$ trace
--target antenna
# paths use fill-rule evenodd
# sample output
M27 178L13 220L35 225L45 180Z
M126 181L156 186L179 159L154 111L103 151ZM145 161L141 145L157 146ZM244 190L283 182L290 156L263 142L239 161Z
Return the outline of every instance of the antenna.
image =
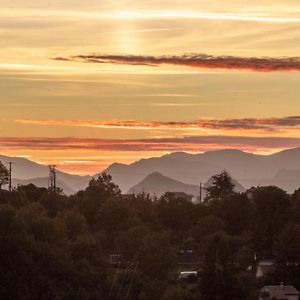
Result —
M56 165L51 165L47 166L49 167L49 188L52 190L56 191Z
M12 191L12 165L15 163L11 162L6 163L9 165L9 191Z

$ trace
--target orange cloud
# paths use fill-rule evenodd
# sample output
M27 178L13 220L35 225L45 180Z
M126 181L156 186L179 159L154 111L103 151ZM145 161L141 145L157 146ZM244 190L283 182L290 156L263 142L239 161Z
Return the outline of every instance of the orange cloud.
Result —
M289 116L291 117L273 118L254 118L232 119L205 119L196 121L182 122L178 121L170 122L145 122L128 120L130 121L104 121L82 120L40 120L24 119L16 120L17 123L28 125L53 126L87 127L100 128L134 129L144 130L153 129L176 130L203 130L207 129L212 130L259 130L264 132L267 131L277 131L284 128L300 130L300 116Z
M121 64L140 65L157 66L165 64L172 65L179 65L199 68L220 69L225 69L248 70L262 72L289 71L300 71L300 57L286 57L275 58L267 57L249 57L227 56L215 56L203 54L192 54L168 56L156 56L134 55L115 55L93 54L91 55L80 55L69 57L57 57L53 60L68 61L80 61L92 63L108 63Z
M188 136L180 138L157 138L126 140L110 140L100 139L78 138L40 138L0 137L0 150L6 151L7 149L25 151L23 150L72 151L83 150L116 151L180 151L192 151L201 152L215 149L234 148L258 152L271 152L278 149L291 148L300 146L300 138L278 137L260 137L238 136Z

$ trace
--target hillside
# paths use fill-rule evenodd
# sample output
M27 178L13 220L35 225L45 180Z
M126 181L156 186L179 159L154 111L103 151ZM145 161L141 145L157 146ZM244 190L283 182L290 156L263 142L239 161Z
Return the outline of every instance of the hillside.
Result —
M195 185L189 185L165 176L157 172L155 172L145 177L140 183L139 183L127 191L130 195L132 193L137 194L143 192L152 195L156 195L158 198L167 192L184 192L191 195L195 197L199 196L199 187Z
M48 187L48 180L49 170L47 166L34 162L24 158L12 157L0 155L0 160L3 164L7 165L8 161L13 163L13 171L12 175L13 179L13 185L24 184L32 183L40 187ZM67 195L71 194L86 188L88 184L92 177L90 176L82 176L65 173L58 170L57 173L57 183L58 187L62 188Z
M128 165L122 164L113 164L105 170L109 173L124 192L128 190L142 180L151 173L158 172L167 177L170 177L181 182L185 182L186 184L197 185L201 182L207 182L211 176L226 170L245 188L249 188L253 186L269 184L276 184L290 192L294 191L295 185L287 185L285 179L277 175L281 170L286 169L290 171L294 171L300 169L300 148L296 148L283 151L270 155L259 155L231 149L227 150L211 151L199 154L190 154L182 152L176 152L157 158L143 159ZM295 179L299 181L300 186L300 177Z
M199 197L200 191L200 187L196 185L186 184L177 180L165 176L158 172L154 172L147 176L139 183L127 191L130 195L132 193L136 194L144 192L153 196L159 197L168 192L183 192L190 195L193 195L195 200ZM245 190L241 184L235 180L233 180L235 187L235 192L244 192ZM203 185L202 196L204 198L206 193L205 189L212 185L212 177Z

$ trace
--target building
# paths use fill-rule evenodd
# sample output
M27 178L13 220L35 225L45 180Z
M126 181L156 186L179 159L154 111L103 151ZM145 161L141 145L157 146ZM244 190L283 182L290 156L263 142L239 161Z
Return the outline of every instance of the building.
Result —
M170 192L168 193L174 197L174 198L178 199L182 199L187 201L192 202L194 197L193 195L190 195L184 192Z
M260 260L257 265L256 278L261 278L273 272L274 272L275 266L275 264L273 260Z
M300 293L294 286L286 285L280 284L282 285L272 286L267 286L263 287L260 293L259 300L267 300L271 299L284 300L299 300Z
M134 195L132 194L121 194L122 201L123 200L129 200L134 199Z

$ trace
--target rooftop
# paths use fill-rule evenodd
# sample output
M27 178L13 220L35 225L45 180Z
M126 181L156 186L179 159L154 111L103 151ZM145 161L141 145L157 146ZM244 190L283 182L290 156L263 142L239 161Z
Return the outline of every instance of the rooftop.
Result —
M272 298L285 299L286 296L300 295L300 292L293 286L289 285L285 285L281 284L283 285L271 286L266 286L262 288L262 291L265 291L269 293L269 296L272 300Z

